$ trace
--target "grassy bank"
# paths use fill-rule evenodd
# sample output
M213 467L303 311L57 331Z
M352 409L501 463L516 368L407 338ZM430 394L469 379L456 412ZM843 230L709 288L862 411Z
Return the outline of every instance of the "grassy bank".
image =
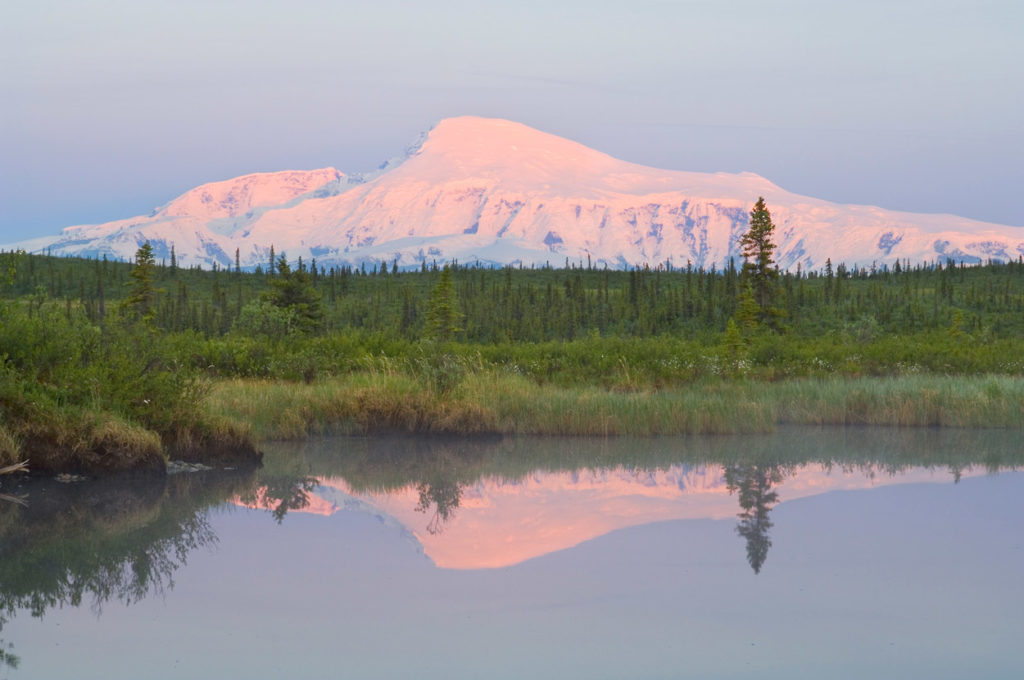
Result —
M27 460L32 473L50 473L71 472L92 475L103 475L120 472L164 473L167 458L229 464L253 463L259 456L247 426L238 422L201 416L172 430L158 432L111 412L70 407L63 409L44 403L34 405L32 412L0 422L0 467Z
M56 397L41 385L24 380L3 380L0 374L0 467L27 460L30 472L37 474L69 472L94 475L128 472L164 474L168 457L216 463L253 463L260 457L249 430L244 424L231 420L213 418L204 413L199 399L184 418L176 415L165 424L142 418L126 409L114 409L105 404L85 405Z
M257 462L258 453L247 429L237 423L208 417L201 407L207 382L196 368L184 365L175 354L176 344L144 322L126 315L103 326L92 325L79 308L62 309L50 304L9 303L0 300L0 467L27 460L33 473L70 472L99 475L117 472L163 473L167 456L208 461Z
M578 266L561 270L459 267L398 273L393 267L320 270L313 264L278 262L274 274L158 266L151 248L144 244L132 264L0 253L0 466L28 459L32 470L101 473L124 469L161 471L168 456L231 465L259 460L254 441L331 432L588 435L764 432L784 423L1021 428L1024 339L1024 261L968 267L949 262L924 265L780 274L775 310L762 320L748 308L744 275L732 267L719 271L644 268L617 272Z
M214 417L246 423L258 439L299 439L313 434L390 432L476 434L648 435L766 432L781 424L883 425L905 427L1024 427L1024 380L999 376L793 379L779 382L711 381L655 390L614 391L597 386L566 387L539 385L520 376L494 371L485 371L464 376L451 390L439 391L423 381L405 375L382 372L365 372L308 383L235 379L215 382L206 404Z

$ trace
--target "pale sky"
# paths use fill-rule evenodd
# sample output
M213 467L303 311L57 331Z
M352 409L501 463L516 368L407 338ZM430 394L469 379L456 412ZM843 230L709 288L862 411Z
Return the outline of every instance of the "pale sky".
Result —
M1009 225L1024 225L1020 204L1024 191L1024 3L1019 0L842 0L686 0L461 2L249 0L3 0L0 17L0 243L56 233L65 226L141 215L198 184L253 172L333 166L347 173L374 169L442 118L467 114L506 118L575 140L625 160L674 170L756 172L787 190L828 200L923 212L946 212Z

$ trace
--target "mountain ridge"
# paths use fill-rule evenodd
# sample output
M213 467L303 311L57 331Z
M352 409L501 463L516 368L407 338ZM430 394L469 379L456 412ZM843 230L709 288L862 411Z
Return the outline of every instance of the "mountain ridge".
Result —
M291 259L301 256L325 266L354 266L385 261L406 269L450 260L488 265L561 265L564 260L618 268L643 265L718 268L740 255L738 243L754 201L764 195L776 226L777 262L781 268L819 269L827 260L861 266L907 260L914 263L948 259L968 263L1024 257L1024 227L1001 226L954 216L896 212L870 206L843 205L790 193L758 175L661 170L623 161L583 145L509 120L468 117L445 119L409 147L403 157L389 161L372 173L348 175L334 168L251 174L201 185L160 206L149 215L100 224L71 226L51 239L33 239L31 249L56 254L131 259L140 245L149 240L158 259L167 258L173 245L180 266L233 266L236 248L243 268L267 264L271 246Z

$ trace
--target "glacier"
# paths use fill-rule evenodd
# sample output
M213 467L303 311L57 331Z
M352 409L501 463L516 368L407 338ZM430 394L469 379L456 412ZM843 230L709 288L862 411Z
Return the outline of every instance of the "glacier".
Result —
M258 173L202 185L141 216L101 224L71 226L58 235L4 247L61 255L131 260L139 246L148 241L159 259L167 259L173 246L179 266L232 267L237 259L245 270L267 265L270 250L327 267L396 263L402 270L454 260L464 264L537 266L588 263L598 267L621 268L651 266L720 268L740 256L738 240L746 230L750 207L763 195L775 222L776 260L781 269L819 270L827 259L853 267L883 266L899 260L912 263L1005 261L1024 257L1024 227L1002 226L955 216L888 211L877 207L839 204L794 194L753 173L702 173L656 169L620 160L577 143L511 121L467 116L445 119L392 160L372 172L346 174L334 168Z

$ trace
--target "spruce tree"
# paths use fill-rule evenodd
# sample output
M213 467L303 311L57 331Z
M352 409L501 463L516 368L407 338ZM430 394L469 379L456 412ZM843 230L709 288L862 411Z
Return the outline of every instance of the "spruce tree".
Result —
M754 296L753 290L749 280L743 286L737 301L735 314L733 318L737 324L739 329L742 333L743 337L748 338L752 335L756 328L759 320L759 314L760 310Z
M427 326L429 336L440 342L446 342L455 339L456 334L462 330L460 326L461 314L458 309L458 304L450 267L446 264L441 273L438 283L432 292L427 315Z
M145 322L150 322L155 315L155 298L158 292L153 283L154 274L156 266L152 247L147 240L136 252L136 262L130 273L132 280L133 278L131 295L122 303L122 307L131 313L136 315Z
M741 238L740 243L745 260L742 270L743 277L749 282L760 310L760 320L767 323L779 314L776 306L778 270L774 265L773 252L776 246L772 239L774 227L763 197L759 197L750 214L749 229Z
M308 273L303 269L292 270L285 256L281 255L276 263L277 275L269 281L270 287L263 295L263 299L274 306L294 313L297 330L304 333L313 333L322 329L324 314L319 293L313 287Z

